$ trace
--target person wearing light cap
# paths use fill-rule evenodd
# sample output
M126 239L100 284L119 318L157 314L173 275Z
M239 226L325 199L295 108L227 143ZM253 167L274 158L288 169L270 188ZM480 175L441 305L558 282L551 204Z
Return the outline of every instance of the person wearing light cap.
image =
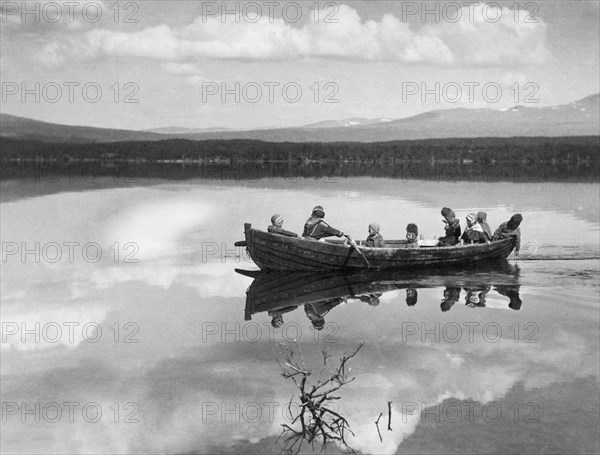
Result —
M379 231L380 231L380 226L376 223L371 223L368 227L369 236L367 238L365 242L365 246L373 248L385 248L385 242L382 236Z
M445 235L439 239L438 246L452 246L457 244L461 236L461 232L460 223L458 219L457 220L453 210L445 206L441 211L441 213L444 218L443 222L445 223Z
M409 248L418 248L419 246L417 242L418 236L418 227L417 225L413 223L409 223L406 228L406 247Z
M311 217L306 221L302 237L309 239L319 240L324 237L335 236L340 237L345 236L343 232L327 224L323 219L325 215L324 210L322 206L315 206L312 211Z
M497 240L507 238L513 236L516 238L515 254L518 258L520 248L521 238L520 228L519 227L523 219L522 214L516 214L511 217L509 221L502 223L494 233L493 240Z
M282 227L284 220L283 216L279 214L274 214L271 218L271 224L268 228L268 232L271 233L276 234L293 237L298 237L297 234L290 231L284 230Z
M477 214L471 212L466 218L467 223L467 227L464 232L461 238L466 244L475 243L485 243L489 241L486 236L485 232L477 220Z

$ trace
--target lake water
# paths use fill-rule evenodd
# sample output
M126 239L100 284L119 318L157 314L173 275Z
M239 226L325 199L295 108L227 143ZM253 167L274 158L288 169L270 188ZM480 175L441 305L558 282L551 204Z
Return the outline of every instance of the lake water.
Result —
M247 182L191 181L180 182L146 181L116 186L108 182L91 187L58 183L2 182L1 222L2 248L2 450L7 453L280 453L282 424L289 422L288 403L299 398L296 387L280 375L285 346L299 347L315 377L323 365L322 349L326 349L333 367L341 356L365 345L349 363L354 381L341 388L333 405L350 423L349 444L360 453L599 453L599 318L600 260L599 185L595 183L443 183L368 178L285 180ZM418 276L413 272L409 284L381 293L378 306L350 297L326 313L324 330L315 330L303 306L284 314L285 325L274 330L268 312L257 312L245 320L246 293L253 280L233 270L256 268L233 242L243 239L243 222L265 229L273 213L284 214L286 229L300 231L313 206L324 205L328 222L357 239L366 238L368 224L377 220L384 238L404 238L406 224L414 221L425 238L443 235L440 207L451 206L462 221L468 212L486 210L492 230L516 212L523 213L521 255L498 269ZM467 306L468 292L486 300ZM388 430L388 401L392 428Z

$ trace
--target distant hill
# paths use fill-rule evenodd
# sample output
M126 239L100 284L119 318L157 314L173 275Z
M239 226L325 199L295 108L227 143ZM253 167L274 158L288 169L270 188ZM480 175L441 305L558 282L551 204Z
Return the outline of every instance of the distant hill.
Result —
M161 128L157 128L145 130L143 131L145 132L162 134L171 135L184 135L200 133L216 132L227 131L232 131L228 128L195 128L173 127L163 127Z
M64 125L51 123L5 114L0 114L0 135L7 138L33 140L48 142L79 143L102 142L116 142L137 140L138 141L145 141L160 140L165 138L162 134L148 132L99 128L92 127Z
M459 108L433 111L403 119L370 119L358 118L320 122L300 127L282 128L267 128L241 131L222 129L190 129L174 127L156 129L148 131L133 131L62 125L58 125L4 114L0 115L0 134L7 138L37 140L48 142L90 142L151 141L169 139L205 140L214 139L250 139L274 142L371 142L436 138L515 137L522 136L550 137L600 135L600 94L594 94L578 101L563 105L544 107L520 106L502 110Z

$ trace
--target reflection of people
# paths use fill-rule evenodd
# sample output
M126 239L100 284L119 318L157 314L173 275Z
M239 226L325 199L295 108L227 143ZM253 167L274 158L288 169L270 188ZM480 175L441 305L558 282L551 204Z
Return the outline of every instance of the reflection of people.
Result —
M444 218L443 222L445 223L445 236L439 238L438 246L452 246L457 244L460 238L461 234L460 222L456 218L455 214L452 209L445 207L441 210L441 213Z
M327 224L323 219L325 215L324 210L322 206L317 206L313 208L311 216L306 222L302 236L305 238L319 240L322 238L332 236L343 237L343 232L336 229Z
M370 293L372 294L356 296L358 299L363 302L367 303L371 306L378 306L380 303L379 297L383 294L381 293Z
M309 303L304 305L305 312L307 316L316 330L322 330L324 326L325 322L324 317L328 312L336 306L343 302L343 298L340 297L312 303Z
M380 228L379 224L375 223L371 223L368 227L369 236L367 238L365 242L365 246L368 247L381 248L385 248L385 242L380 232Z
M299 237L296 233L291 232L284 229L282 227L284 221L284 217L278 214L274 214L271 218L271 224L268 228L268 232L271 233L288 236L293 237Z
M481 288L475 288L473 289L465 288L466 293L465 301L465 305L470 308L481 307L486 307L486 296L492 286L486 285Z
M414 288L407 288L406 291L406 304L411 307L416 305L418 298L418 294L416 289Z
M461 287L446 287L443 294L443 300L441 304L441 308L442 312L446 312L456 303L457 303L460 297Z
M519 290L520 286L510 285L500 285L495 287L495 289L498 293L507 297L510 299L509 305L508 305L510 309L516 310L520 310L522 304L522 300L520 299Z
M516 214L511 217L509 221L502 223L494 233L493 240L497 240L506 238L514 236L516 239L515 254L518 258L520 247L521 234L519 227L523 219L522 214Z
M274 328L278 328L284 325L283 314L296 310L297 306L290 306L272 311L268 311L268 315L272 318L271 324Z

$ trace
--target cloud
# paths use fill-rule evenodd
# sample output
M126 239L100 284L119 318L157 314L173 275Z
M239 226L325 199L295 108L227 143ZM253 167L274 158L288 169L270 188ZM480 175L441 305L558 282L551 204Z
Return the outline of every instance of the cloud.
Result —
M549 52L546 46L547 34L547 27L544 21L538 18L536 22L527 22L521 13L521 20L515 20L514 11L508 8L498 8L485 4L476 4L470 16L467 7L463 8L461 20L455 23L444 21L438 26L427 26L428 31L434 36L439 37L453 52L457 60L468 64L484 66L507 65L514 65L518 64L531 65L541 64L548 58Z
M380 21L369 20L363 22L357 11L350 6L340 5L336 23L308 22L301 27L293 26L281 18L262 17L257 22L239 21L223 21L217 17L198 17L190 24L180 27L161 24L133 32L122 32L104 29L94 29L82 34L81 42L88 54L122 58L138 57L163 61L165 71L182 75L198 75L197 61L204 59L277 60L292 60L304 58L337 59L356 61L395 61L411 64L467 64L485 66L513 64L540 64L547 58L546 39L546 24L540 19L535 23L514 20L513 10L476 5L469 14L469 7L462 8L461 19L455 23L444 20L434 24L427 24L416 30L393 14L384 14ZM495 16L499 18L495 23L491 21Z

